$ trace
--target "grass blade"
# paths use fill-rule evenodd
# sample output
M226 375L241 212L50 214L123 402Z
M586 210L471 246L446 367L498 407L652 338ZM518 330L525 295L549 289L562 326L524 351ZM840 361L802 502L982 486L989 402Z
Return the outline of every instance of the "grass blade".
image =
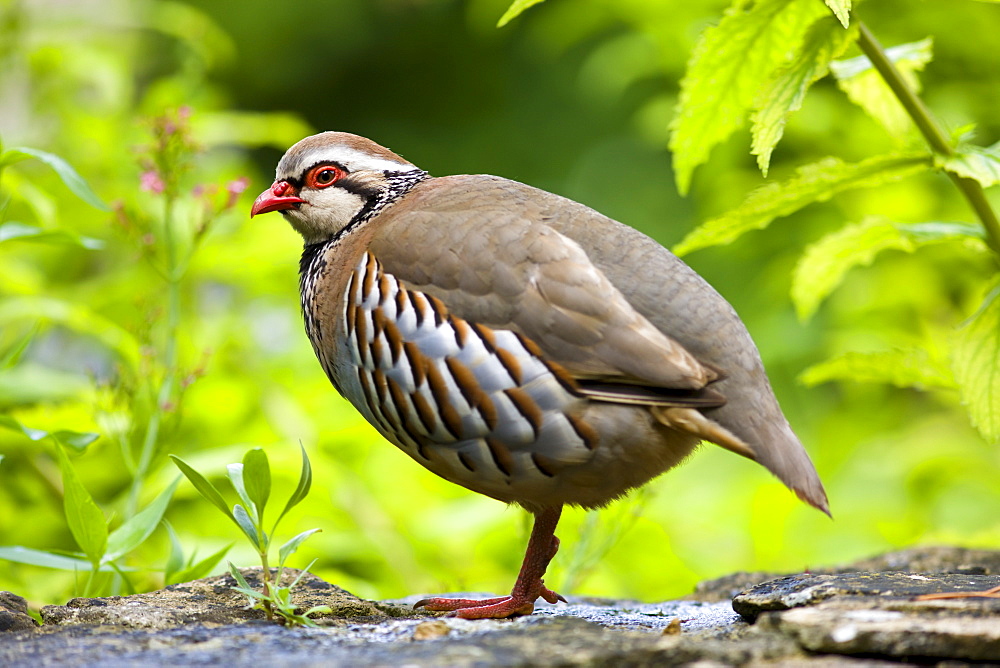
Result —
M19 161L24 157L31 157L37 159L52 168L67 187L83 201L102 211L111 211L109 207L94 193L86 182L72 166L62 158L56 155L36 149L27 147L10 148L4 155L4 161L8 164L13 164L7 160Z
M144 542L155 529L159 523L168 505L179 482L179 477L169 486L147 507L125 522L109 535L105 561L112 561L130 552Z
M96 567L102 562L108 541L108 532L106 518L80 480L62 446L55 447L62 476L64 491L64 510L70 530L76 542L87 557Z
M176 465L203 497L209 501L234 522L237 522L225 501L217 489L207 479L185 462L171 453L170 457Z

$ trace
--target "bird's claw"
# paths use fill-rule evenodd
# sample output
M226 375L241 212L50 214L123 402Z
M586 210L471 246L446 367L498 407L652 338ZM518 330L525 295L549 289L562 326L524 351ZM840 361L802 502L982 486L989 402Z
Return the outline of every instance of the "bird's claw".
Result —
M534 601L539 597L550 603L554 604L560 601L567 603L566 599L557 593L541 585L535 597L513 594L502 597L486 599L470 599L435 597L421 600L413 604L414 608L424 608L430 611L449 612L449 616L467 619L507 618L531 614L534 609Z

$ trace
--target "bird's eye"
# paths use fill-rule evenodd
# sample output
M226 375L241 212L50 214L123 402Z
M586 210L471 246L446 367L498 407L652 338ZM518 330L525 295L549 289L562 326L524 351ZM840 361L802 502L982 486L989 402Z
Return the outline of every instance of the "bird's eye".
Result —
M344 173L336 167L327 165L318 167L309 172L306 178L306 184L311 187L316 188L324 188L329 186L336 182Z

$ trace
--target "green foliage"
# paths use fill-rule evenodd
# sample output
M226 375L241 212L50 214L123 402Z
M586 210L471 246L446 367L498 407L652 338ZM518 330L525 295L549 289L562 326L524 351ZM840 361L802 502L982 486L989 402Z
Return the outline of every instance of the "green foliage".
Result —
M316 626L308 615L331 611L327 606L314 607L299 615L291 601L291 591L308 569L312 567L312 562L289 586L280 586L286 561L307 538L321 529L312 529L299 533L280 547L277 573L273 574L268 565L272 537L285 514L305 498L311 486L312 475L310 462L304 447L300 446L302 458L301 474L295 489L269 532L265 531L264 513L271 489L271 472L267 457L261 448L253 448L245 453L242 462L227 465L227 477L243 504L236 503L231 511L217 488L201 474L177 456L170 455L175 464L201 494L241 530L257 552L262 564L263 592L254 591L230 561L230 571L239 585L233 589L249 596L251 606L258 603L270 620L275 613L289 626L299 625Z
M954 384L947 363L930 357L926 350L915 348L897 349L868 353L850 352L811 366L801 374L800 379L805 385L810 386L832 381L884 383L903 388L953 388Z
M825 0L826 5L829 7L836 17L845 28L849 27L850 19L850 15L852 4L851 0Z
M962 143L957 146L953 155L949 156L941 156L937 158L937 164L940 168L963 177L973 179L986 188L1000 183L1000 142L988 147L980 147L966 143Z
M973 422L987 440L995 444L1000 444L1000 369L998 363L1000 354L1000 288L995 288L988 295L977 313L956 332L954 339L953 368L962 396Z
M108 211L108 206L91 190L89 186L73 167L62 158L51 153L28 147L19 147L6 150L0 154L0 171L9 166L28 159L34 158L44 163L53 169L68 188L79 198L99 210Z
M709 220L694 230L673 249L676 254L685 255L700 248L731 243L749 231L763 229L776 219L790 215L811 204L827 200L836 194L853 189L874 187L925 171L932 165L929 155L909 152L878 156L856 163L845 163L836 158L829 157L813 164L800 167L793 178L764 186L752 192L740 206L716 218Z
M497 28L504 26L523 12L532 6L540 3L544 0L514 0L498 21Z
M873 217L854 225L847 225L807 247L796 265L792 281L791 296L800 318L807 319L813 315L823 300L834 291L851 268L871 264L883 250L897 250L913 252L923 245L947 241L983 240L983 231L980 226L969 223L930 222L901 225L879 217Z
M850 165L831 157L799 169L794 179L757 189L738 207L705 223L686 237L674 250L679 254L714 245L730 243L749 230L766 228L773 220L847 190L878 186L933 166L958 178L956 183L980 219L984 235L1000 257L1000 221L980 190L1000 183L1000 143L986 148L962 142L950 146L939 125L916 95L920 89L916 74L931 61L931 39L884 50L863 24L857 34L864 56L840 63L831 62L848 46L839 25L832 28L817 22L810 31L797 58L762 89L758 110L753 117L753 149L762 172L766 175L772 151L781 136L788 112L800 108L809 85L831 69L849 98L882 123L892 134L901 135L905 125L899 113L907 114L923 134L931 154L878 156ZM859 224L846 226L808 247L797 264L792 286L792 299L801 318L808 318L839 284L850 267L871 264L882 250L894 249L912 252L919 245L970 234L964 226L930 223L913 227L915 234L884 220L871 218ZM973 422L988 440L996 441L1000 408L992 378L1000 375L1000 361L988 301L981 313L954 338L955 377ZM940 367L929 363L920 349L874 353L848 353L811 367L802 377L808 385L835 379L890 383L899 386L950 385ZM676 141L672 144L680 164L677 177L684 181L696 162L688 164ZM757 49L750 43L739 44L744 61ZM692 103L682 97L680 117ZM701 132L712 144L722 137ZM674 127L675 141L684 128ZM698 64L696 59L689 68L689 77ZM843 23L837 7L829 6ZM714 38L707 32L702 45ZM975 326L980 317L988 324ZM745 111L737 108L734 119Z
M219 550L200 560L197 559L197 551L192 552L186 559L179 537L168 522L164 522L170 538L170 551L164 567L164 581L166 585L187 582L208 576L232 547L231 543Z
M895 137L903 137L912 130L913 124L896 96L874 68L867 56L859 56L848 60L831 62L831 69L839 87L846 93L850 100L863 109ZM916 42L900 45L886 49L885 54L895 66L903 79L910 88L917 92L921 89L918 73L933 59L933 38L927 38Z
M108 541L108 533L105 517L79 479L67 456L61 447L56 448L64 489L64 509L70 530L76 542L95 570L100 566Z
M789 3L776 27L791 35L782 49L767 23L757 41L769 52L749 59L768 73L739 81L737 96L721 77L748 64L744 54L718 38L729 59L698 84L685 69L694 52L713 60L698 38L755 21L773 3L744 3L751 17L721 18L717 1L589 0L550 2L495 31L507 0L443 0L429 4L348 0L308 22L263 0L136 0L53 17L46 3L0 3L0 132L7 146L28 146L62 157L112 211L96 209L75 194L52 167L32 156L0 172L0 495L0 584L41 606L83 593L92 568L68 529L54 438L26 434L101 434L69 455L78 477L114 530L153 502L177 474L165 454L172 451L199 471L221 471L255 445L269 452L272 490L293 489L302 479L300 458L275 445L301 440L311 455L318 488L308 503L286 504L281 527L292 536L322 525L323 530L295 552L321 576L367 598L399 597L418 591L488 590L504 587L516 571L529 523L517 512L437 478L391 447L330 388L301 329L295 278L300 239L278 221L247 220L251 200L270 183L282 150L318 128L359 132L387 145L435 174L492 172L583 201L671 246L702 221L724 218L761 185L795 183L795 167L821 164L828 155L847 166L918 149L918 127L867 57L853 45L829 65L833 76L812 81L798 111L790 114L762 91L782 91L784 101L800 98L803 82L822 70L820 32L849 39L864 24L882 39L898 73L953 128L976 125L976 142L989 147L1000 139L993 92L1000 87L1000 61L994 48L997 3L852 3ZM838 563L915 543L1000 544L998 451L969 425L975 388L953 368L962 323L978 310L997 272L980 225L940 169L949 169L937 151L906 178L838 192L818 206L776 194L785 219L737 242L685 256L736 308L757 342L784 410L815 460L837 511L834 525L803 507L757 466L707 450L630 498L596 514L567 509L558 532L564 542L546 581L557 591L652 600L684 595L699 581L739 570L791 571ZM152 589L214 573L230 546L218 531L218 510L182 484L164 513L166 527L93 576L91 595ZM669 129L682 82L706 94L703 104L739 98L743 109L728 131L708 119L685 139L698 160L698 187L682 200L670 185ZM898 354L885 366L912 370L912 379L856 369L808 387L796 382L802 370L847 356ZM842 240L827 263L821 257L804 287L796 274L814 245L869 220L892 221L896 229ZM777 119L782 131L764 182L751 153L757 118ZM184 132L185 156L163 174L154 155L171 128ZM250 541L239 541L229 556L237 564L254 558ZM176 197L155 189L176 176ZM853 30L837 32L824 7ZM973 140L946 131L951 148ZM794 317L807 301L814 314L805 322ZM997 206L995 185L984 198Z
M28 225L12 221L0 225L0 243L8 243L12 241L24 241L55 244L66 244L94 250L102 248L103 244L102 240L77 235L67 230L46 230L37 226Z
M46 568L89 573L82 595L91 596L101 589L95 576L99 572L113 571L120 576L129 569L118 563L146 541L159 524L176 488L176 481L167 488L148 506L109 533L107 519L83 483L64 449L63 441L52 434L47 434L57 441L55 448L63 485L63 507L67 525L81 553L71 556L19 546L0 546L0 559ZM23 432L35 441L40 435L38 431L20 427ZM94 435L73 434L89 443ZM4 420L7 424L13 420Z
M767 176L772 152L782 135L788 118L791 113L800 109L808 89L813 83L827 74L831 61L845 51L856 38L857 30L845 30L832 16L819 20L810 27L799 51L793 59L777 71L769 83L760 89L752 118L752 140L751 153L757 156L758 165L763 175Z
M0 426L20 433L33 441L38 441L50 437L60 446L70 448L78 452L82 452L100 436L95 433L84 433L67 430L48 431L27 427L8 415L0 415Z
M706 30L693 53L682 83L677 112L672 123L670 148L674 155L674 165L677 187L682 194L688 192L693 170L707 160L710 150L737 129L755 104L770 105L772 101L762 98L763 84L777 77L786 83L776 83L776 87L789 87L787 80L797 73L780 72L810 26L823 16L823 7L813 0L765 0L758 2L736 0L717 25ZM797 107L794 92L786 101L784 114ZM810 82L813 72L803 72L800 77ZM760 139L760 153L768 141ZM763 112L766 117L775 112Z
M232 589L247 596L250 605L258 604L269 607L282 618L287 626L300 626L315 627L319 626L310 617L314 614L331 613L331 607L323 605L314 606L302 612L291 600L292 590L312 566L312 563L297 576L286 586L274 586L272 594L266 595L252 588L242 574L231 562L229 566L231 574L237 582L238 586Z

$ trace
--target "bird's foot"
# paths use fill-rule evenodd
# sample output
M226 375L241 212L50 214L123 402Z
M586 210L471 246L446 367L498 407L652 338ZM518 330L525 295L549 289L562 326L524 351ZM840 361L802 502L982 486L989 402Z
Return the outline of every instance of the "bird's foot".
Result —
M974 592L948 592L920 595L914 600L935 600L965 598L1000 598L1000 585L989 590Z
M566 602L565 598L539 583L539 589L533 594L512 592L512 595L487 599L468 599L436 597L421 600L414 604L414 608L422 607L431 611L448 611L453 616L466 619L475 619L506 618L527 615L533 613L535 600L541 598L550 603Z

